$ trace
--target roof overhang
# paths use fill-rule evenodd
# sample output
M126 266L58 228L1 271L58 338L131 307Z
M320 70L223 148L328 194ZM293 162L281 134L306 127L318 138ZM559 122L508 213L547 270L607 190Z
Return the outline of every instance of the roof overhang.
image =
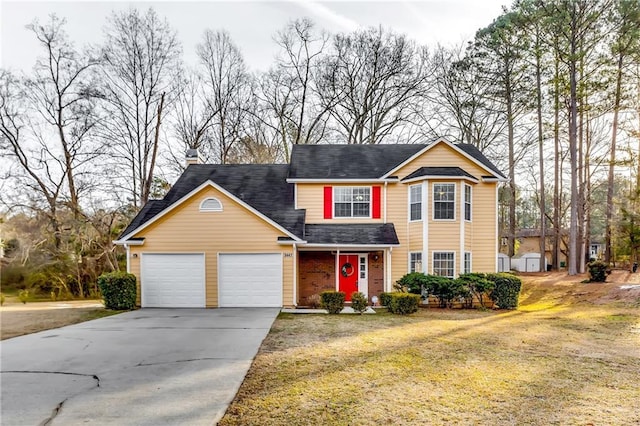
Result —
M418 181L427 180L465 180L474 183L478 183L480 180L471 177L462 175L456 176L431 175L425 175L409 179L406 179L401 182L406 183L410 183Z
M302 250L309 248L317 249L324 248L331 250L341 249L350 250L363 250L367 251L374 250L378 250L387 248L391 248L400 246L400 244L381 244L377 245L373 244L362 245L358 244L333 244L311 243L307 243L305 244L299 244L298 248Z
M399 178L396 176L389 176L391 177L379 178L374 178L360 179L352 178L338 179L334 178L330 179L321 179L315 178L311 179L299 178L287 178L286 181L288 183L383 183L398 182Z
M123 238L121 239L112 241L112 243L116 245L131 246L140 246L144 245L145 239L143 238L133 238L127 239Z

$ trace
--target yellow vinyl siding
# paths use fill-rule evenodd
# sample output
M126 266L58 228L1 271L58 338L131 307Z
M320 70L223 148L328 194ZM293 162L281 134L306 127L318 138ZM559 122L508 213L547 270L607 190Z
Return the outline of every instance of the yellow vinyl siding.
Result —
M472 271L495 272L497 255L495 243L497 237L495 227L496 183L483 183L481 177L490 173L445 144L438 144L394 173L400 180L421 167L460 167L481 181L472 185L472 222L464 222L464 251L460 251L460 220L465 220L461 215L461 192L467 182L459 179L434 179L427 181L427 196L423 203L427 203L427 212L423 220L428 220L428 252L423 254L423 262L426 262L428 272L432 273L433 251L448 251L455 252L455 267L456 273L462 269L465 251L472 252ZM392 254L392 284L408 272L408 257L410 251L423 251L422 234L423 222L408 222L408 186L417 182L407 184L401 183L389 184L387 190L387 222L394 223L401 247L394 247ZM433 220L433 182L450 182L456 184L456 194L455 221Z
M393 173L401 179L413 172L420 167L459 167L471 174L473 176L479 179L484 175L491 174L460 153L459 153L442 142L431 148L423 154Z
M306 209L306 217L305 222L309 224L328 223L338 224L341 223L383 223L383 215L381 211L381 219L362 218L340 218L324 219L324 186L339 187L364 187L381 186L381 206L384 202L384 191L383 184L361 183L354 182L346 184L337 184L297 183L297 209ZM373 197L373 192L370 196Z
M145 237L145 245L131 247L131 254L137 253L139 257L130 259L131 272L136 274L140 283L140 253L205 253L206 287L206 307L218 307L218 253L273 253L292 254L292 247L277 245L277 237L285 234L211 186L206 187L169 213L133 237ZM288 306L292 305L293 286L293 268L292 257L285 257L283 259L283 305ZM223 205L223 212L199 212L200 203L207 197L216 197Z
M421 221L419 222L410 222L408 225L408 231L409 245L410 251L422 251L423 245L423 222Z
M473 244L472 249L472 268L474 272L495 272L497 253L496 246L497 242L496 225L496 217L497 213L496 208L496 183L481 183L473 187L473 215L472 240Z

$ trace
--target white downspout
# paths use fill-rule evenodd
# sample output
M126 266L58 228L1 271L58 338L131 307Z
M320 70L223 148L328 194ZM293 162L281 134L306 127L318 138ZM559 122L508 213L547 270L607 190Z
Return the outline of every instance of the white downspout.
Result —
M387 222L387 188L388 182L386 181L384 182L383 201L384 205L383 212L383 223L386 224Z
M293 306L297 308L297 285L298 287L297 265L298 259L297 244L294 243L293 246Z
M338 249L336 250L335 261L335 287L336 291L339 291L339 262L340 250Z
M128 244L124 244L124 246L126 250L126 272L129 273L130 273L131 268L130 267L130 247Z

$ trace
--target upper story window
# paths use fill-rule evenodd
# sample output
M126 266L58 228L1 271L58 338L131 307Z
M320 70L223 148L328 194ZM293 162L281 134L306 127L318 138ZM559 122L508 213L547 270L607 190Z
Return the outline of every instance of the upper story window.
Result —
M455 183L434 183L433 188L433 197L434 201L433 212L433 220L455 220Z
M366 218L370 217L371 205L371 187L334 187L334 217L357 217Z
M200 211L204 211L217 212L224 210L221 203L218 199L211 197L212 198L207 198L202 201L200 205Z
M414 185L410 187L410 221L418 221L422 219L422 185Z
M472 193L472 187L469 185L464 184L464 208L465 220L467 221L471 221L471 217Z

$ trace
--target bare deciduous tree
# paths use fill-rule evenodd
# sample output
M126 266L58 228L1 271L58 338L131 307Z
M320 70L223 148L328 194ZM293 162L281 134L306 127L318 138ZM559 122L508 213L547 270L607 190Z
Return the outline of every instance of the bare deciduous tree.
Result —
M126 170L120 180L119 186L130 194L132 203L140 209L148 200L153 179L159 142L159 130L166 110L172 103L172 85L180 67L181 48L175 34L166 20L162 20L152 8L141 14L136 8L125 12L112 14L105 30L105 42L101 54L101 78L103 83L96 94L105 101L106 118L101 127L102 136L111 144L112 167L117 171Z
M248 115L247 110L251 103L252 91L250 78L240 51L232 41L228 33L223 31L216 31L206 30L202 43L198 44L197 49L203 81L204 96L208 103L209 112L215 112L211 125L210 149L216 161L223 164L228 162L234 145L242 139L244 121Z
M411 124L417 112L415 106L424 94L427 77L428 56L426 50L419 48L405 36L378 28L370 28L347 34L340 34L333 37L333 51L323 62L322 69L317 82L322 100L322 105L329 110L345 142L352 144L376 144L384 141L403 125Z

